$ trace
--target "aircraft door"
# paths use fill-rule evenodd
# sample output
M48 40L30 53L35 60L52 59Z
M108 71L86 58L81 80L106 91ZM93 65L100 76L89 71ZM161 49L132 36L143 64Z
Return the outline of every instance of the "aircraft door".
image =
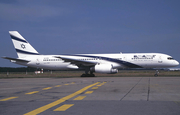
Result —
M123 61L127 61L125 60L127 59L125 55L123 58Z
M123 57L123 61L127 62L131 62L132 61L130 57L127 55L126 55Z
M99 64L100 64L102 59L101 57L96 57L96 61L97 59Z
M36 65L40 65L40 59L38 57L36 60Z
M159 56L158 63L162 63L163 61L162 62L162 58L163 57Z

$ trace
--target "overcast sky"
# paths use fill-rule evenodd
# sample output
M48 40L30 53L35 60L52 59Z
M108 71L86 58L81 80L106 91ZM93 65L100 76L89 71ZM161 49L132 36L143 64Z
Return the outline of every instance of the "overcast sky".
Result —
M92 53L117 53L121 52L126 53L164 53L170 55L180 62L180 0L28 0L0 0L0 56L17 57L17 56L8 31L18 31L40 54L69 54ZM0 61L0 67L21 67L1 58Z

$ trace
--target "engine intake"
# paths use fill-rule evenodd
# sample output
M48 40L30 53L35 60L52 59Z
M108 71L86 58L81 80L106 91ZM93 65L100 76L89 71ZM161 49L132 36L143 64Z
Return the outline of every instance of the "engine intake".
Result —
M95 66L90 68L90 71L98 73L104 73L113 74L118 73L118 69L114 69L112 65L108 64L101 64L99 65L95 65Z

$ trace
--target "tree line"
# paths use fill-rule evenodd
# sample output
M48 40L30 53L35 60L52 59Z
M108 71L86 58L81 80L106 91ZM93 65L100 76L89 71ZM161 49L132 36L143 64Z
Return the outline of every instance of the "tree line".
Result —
M29 67L19 67L15 68L11 67L0 67L0 72L27 72L25 71L29 72L33 72L38 70L39 72L40 70L40 69Z

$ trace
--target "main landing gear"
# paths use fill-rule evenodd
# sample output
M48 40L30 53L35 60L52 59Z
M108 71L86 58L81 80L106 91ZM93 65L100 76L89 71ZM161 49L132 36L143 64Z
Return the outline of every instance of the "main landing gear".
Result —
M91 72L88 68L87 70L86 68L85 73L86 74L82 74L81 77L95 77L95 76L92 71ZM90 71L90 75L89 73Z
M93 74L82 74L81 77L95 77L95 75Z

